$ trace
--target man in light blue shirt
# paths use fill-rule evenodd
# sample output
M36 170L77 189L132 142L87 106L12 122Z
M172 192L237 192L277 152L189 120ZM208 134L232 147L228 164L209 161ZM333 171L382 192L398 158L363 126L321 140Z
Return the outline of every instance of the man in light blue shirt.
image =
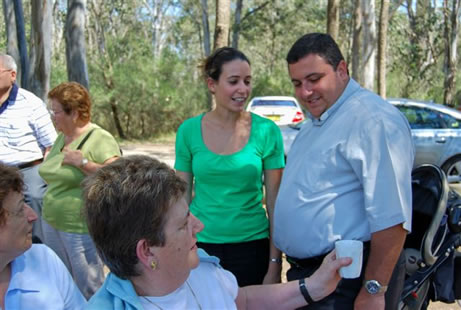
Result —
M335 293L320 303L310 305L309 309L386 309L397 309L401 286L404 275L396 272L390 284L391 276L398 260L403 263L401 253L406 235L411 230L411 175L414 153L409 125L406 119L397 109L375 94L361 87L349 77L346 63L337 45L329 35L314 33L301 37L292 47L287 56L289 73L299 102L307 109L310 118L298 134L287 157L287 162L276 202L274 234L275 245L287 255L292 268L287 272L288 281L310 274L316 270L326 254L334 248L334 241L342 239L362 240L365 244L363 273L359 279L343 279ZM388 293L384 296L389 284Z

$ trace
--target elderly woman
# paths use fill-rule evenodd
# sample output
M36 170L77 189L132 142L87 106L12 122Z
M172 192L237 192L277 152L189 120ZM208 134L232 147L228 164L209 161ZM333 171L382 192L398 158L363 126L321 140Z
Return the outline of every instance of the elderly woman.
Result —
M39 172L42 177L48 184L48 188L44 197L42 214L44 242L56 252L68 268L78 286L86 298L91 297L104 281L103 264L88 233L87 226L81 215L81 208L83 204L80 184L86 175L92 174L101 167L112 162L121 156L119 146L112 135L95 124L90 122L91 101L88 91L80 84L73 82L61 84L49 92L50 112L59 134L46 159L40 167Z
M184 197L187 185L170 167L150 157L137 155L122 158L98 171L83 182L85 204L83 212L87 220L89 231L104 261L111 271L102 287L90 300L87 309L272 309L293 309L321 299L333 291L339 280L338 268L350 263L350 258L336 259L331 253L317 272L309 278L295 282L239 288L235 276L220 267L216 258L208 256L196 247L196 234L203 229L203 224L191 213Z
M54 252L44 245L32 244L32 224L37 219L37 215L24 201L23 189L24 183L21 174L17 168L10 167L0 163L0 309L83 309L86 301L74 283L69 273L64 265Z

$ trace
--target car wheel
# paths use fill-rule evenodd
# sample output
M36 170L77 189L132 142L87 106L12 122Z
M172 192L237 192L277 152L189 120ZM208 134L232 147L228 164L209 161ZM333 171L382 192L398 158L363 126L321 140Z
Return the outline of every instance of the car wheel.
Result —
M442 170L446 173L448 180L449 183L460 183L461 181L461 155L456 155L444 163L442 167Z

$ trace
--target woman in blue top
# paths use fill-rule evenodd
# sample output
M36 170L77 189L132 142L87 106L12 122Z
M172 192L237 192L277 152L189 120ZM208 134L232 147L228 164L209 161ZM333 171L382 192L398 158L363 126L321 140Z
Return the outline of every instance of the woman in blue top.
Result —
M250 62L242 52L232 48L224 47L217 50L204 61L203 68L204 74L209 91L215 98L217 108L187 120L178 129L176 140L176 156L175 167L177 174L188 183L187 197L191 210L204 224L205 228L198 236L199 246L212 255L219 257L224 268L230 270L236 277L240 286L265 283L275 283L280 281L281 263L281 255L270 240L270 230L275 199L277 194L284 165L283 143L279 128L271 121L244 110L251 93L251 73ZM263 192L263 174L268 217L262 205ZM192 187L196 195L192 198Z

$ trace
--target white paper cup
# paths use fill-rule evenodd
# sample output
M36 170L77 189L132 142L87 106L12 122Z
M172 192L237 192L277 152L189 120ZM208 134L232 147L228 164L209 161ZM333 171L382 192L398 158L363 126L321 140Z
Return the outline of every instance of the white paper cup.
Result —
M362 267L363 247L362 241L354 240L340 240L335 242L336 257L340 258L345 257L352 257L352 262L349 266L341 267L339 271L341 277L346 278L358 278L360 275Z

